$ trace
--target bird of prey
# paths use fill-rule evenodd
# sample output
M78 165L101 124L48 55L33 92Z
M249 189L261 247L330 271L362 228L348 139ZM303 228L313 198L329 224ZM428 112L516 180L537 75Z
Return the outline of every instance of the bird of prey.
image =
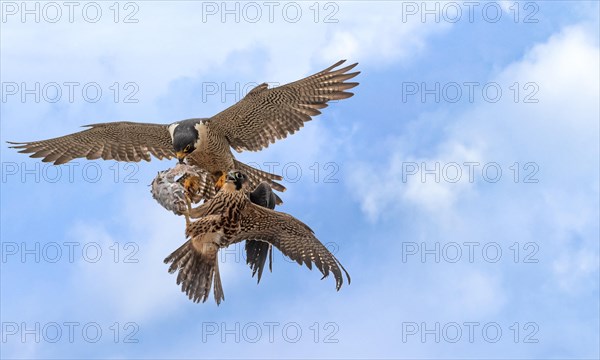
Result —
M332 272L336 282L336 289L339 290L343 283L343 270L350 284L350 276L341 264L314 235L313 231L306 225L290 215L272 210L252 203L247 193L248 176L239 171L230 171L226 176L226 181L215 197L191 211L191 217L199 219L186 225L186 236L189 240L167 257L163 262L170 264L169 273L178 271L177 284L181 284L182 290L194 302L206 302L214 281L214 296L217 304L224 300L224 296L219 271L217 255L220 249L244 240L260 241L273 245L299 264L305 264L311 270L313 263L325 278Z
M151 192L154 199L166 209L178 215L186 215L186 223L189 223L189 214L191 210L191 203L199 201L194 197L205 198L212 198L215 194L204 194L197 192L201 187L214 192L214 188L203 186L210 174L194 166L183 164L177 164L174 168L159 172L151 185ZM253 240L247 240L245 246L247 263L252 271L252 276L257 275L259 283L268 255L269 261L269 268L272 272L272 247L269 243ZM248 193L251 202L271 210L275 208L277 198L270 186L263 181L252 192Z
M327 107L330 100L338 100L352 97L353 93L345 91L358 86L358 82L346 82L360 73L351 71L358 63L339 68L345 59L319 72L303 79L270 89L266 82L254 88L240 101L210 118L198 118L179 121L171 124L116 122L86 125L89 129L61 137L39 141L17 143L8 142L23 153L31 153L30 157L41 158L45 162L52 162L56 165L65 163L76 158L98 159L137 162L143 160L150 161L150 154L159 159L176 157L181 163L185 158L189 164L197 166L210 173L217 188L222 184L229 170L238 169L245 173L252 189L264 180L275 190L284 191L285 187L275 181L283 178L260 170L237 161L231 152L231 148L237 151L258 151L298 130L312 117L321 114L320 109Z

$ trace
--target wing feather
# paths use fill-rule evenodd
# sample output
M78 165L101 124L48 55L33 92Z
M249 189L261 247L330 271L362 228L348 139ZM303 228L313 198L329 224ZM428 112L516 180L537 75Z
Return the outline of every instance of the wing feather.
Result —
M21 153L31 153L30 157L41 158L45 162L52 162L56 165L62 164L77 158L98 159L137 162L143 160L150 161L150 154L159 159L175 157L168 125L160 124L125 122L106 123L86 125L89 129L76 133L47 140L28 142L10 142L12 148L19 149Z
M242 214L241 232L232 239L233 243L245 240L253 240L267 242L276 247L285 255L296 261L300 265L305 264L311 270L313 263L326 278L332 272L336 281L336 289L339 290L343 283L343 270L350 284L350 275L335 257L314 235L313 231L305 224L290 215L272 210L249 203Z
M311 117L321 114L319 110L327 107L327 101L350 98L354 94L346 91L358 85L358 82L344 82L356 76L361 72L350 72L358 63L337 69L346 60L342 60L322 71L308 77L279 87L268 89L267 84L261 84L254 88L239 102L216 115L206 123L209 128L225 136L236 151L259 151L277 140L285 138L301 128Z
M272 245L266 242L253 240L247 240L245 245L246 255L246 263L251 267L253 277L257 274L257 283L260 283L265 264L268 256L269 262L269 268L272 272ZM253 191L249 193L249 197L252 203L270 209L274 209L277 202L277 198L272 189L266 182L262 182Z

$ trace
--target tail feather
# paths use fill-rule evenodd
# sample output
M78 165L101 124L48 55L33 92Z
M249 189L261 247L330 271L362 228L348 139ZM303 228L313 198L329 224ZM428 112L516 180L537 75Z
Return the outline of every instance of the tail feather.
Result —
M194 302L205 302L208 298L213 282L215 287L214 292L217 304L224 300L224 296L218 267L217 252L200 253L195 250L190 239L163 261L167 264L171 263L169 269L169 273L173 273L178 270L177 279L177 284L181 286L181 290Z
M252 271L252 278L257 274L257 283L260 283L265 263L268 255L269 261L269 270L272 271L272 245L269 243L256 240L247 240L245 245L246 253L246 260ZM271 209L274 209L276 205L276 196L269 185L265 182L261 182L249 195L251 202L260 206Z
M223 299L224 301L224 294L223 290L220 276L219 269L218 261L215 261L214 271L215 275L214 280L214 297L217 304L218 306Z
M284 192L286 190L285 186L284 186L273 180L281 180L284 178L278 175L269 173L252 167L239 161L234 160L235 166L237 170L239 170L247 175L249 180L249 185L251 189L256 188L260 183L264 181L268 183L272 188L280 192ZM275 194L276 200L277 205L283 204L281 198Z
M189 241L181 246L166 258L164 261L166 264L171 263L168 272L172 275L178 268L180 263L186 260L182 259L191 255L187 250L187 248Z

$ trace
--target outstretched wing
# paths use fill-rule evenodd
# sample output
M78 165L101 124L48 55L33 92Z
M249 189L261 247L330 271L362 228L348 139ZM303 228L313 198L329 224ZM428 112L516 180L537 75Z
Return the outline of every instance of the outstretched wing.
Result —
M343 285L343 270L350 284L350 276L341 264L315 236L308 226L290 215L272 210L249 203L242 214L241 232L231 240L235 243L244 240L254 240L267 242L278 248L284 254L302 266L303 262L311 270L313 262L325 278L332 272L335 278L337 291Z
M160 124L125 122L113 122L88 125L89 129L72 134L47 140L28 142L9 142L12 148L20 149L20 153L32 153L31 157L40 158L45 162L52 162L56 165L62 164L76 158L98 159L137 162L143 160L150 161L150 154L159 159L167 158L171 160L175 155L168 125Z
M279 139L283 139L303 127L304 123L320 113L319 109L327 107L327 101L349 98L354 93L344 91L359 85L357 82L344 82L359 74L359 72L348 73L357 63L335 70L333 70L346 60L342 60L324 70L306 78L275 88L269 89L266 83L261 84L250 91L242 100L213 117L207 122L207 126L212 130L222 134L227 138L231 146L238 152L245 150L258 151Z

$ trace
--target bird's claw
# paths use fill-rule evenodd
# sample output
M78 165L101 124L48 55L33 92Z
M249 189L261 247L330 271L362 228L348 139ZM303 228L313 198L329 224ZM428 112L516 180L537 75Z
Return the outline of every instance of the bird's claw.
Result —
M201 190L201 182L198 176L189 176L185 178L183 182L183 186L185 190L190 197L192 197Z
M222 188L226 181L226 175L227 174L223 173L216 182L215 185L215 189L218 191Z

